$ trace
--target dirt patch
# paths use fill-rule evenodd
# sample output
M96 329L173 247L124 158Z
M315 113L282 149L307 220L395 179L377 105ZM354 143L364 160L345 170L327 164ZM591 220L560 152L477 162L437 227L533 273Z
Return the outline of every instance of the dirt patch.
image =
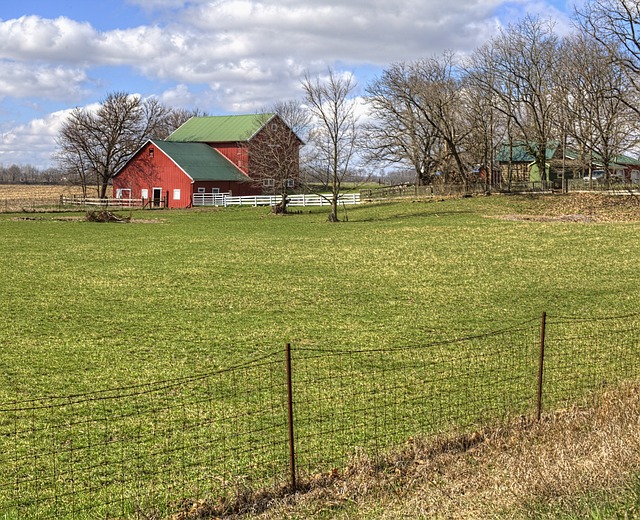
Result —
M640 197L633 194L623 193L619 194L601 193L575 193L577 194L559 195L519 196L505 204L505 210L510 212L504 215L495 215L491 218L515 221L548 222L588 223L609 222L640 222Z
M597 222L597 220L590 216L577 214L579 215L560 215L556 216L540 215L507 215L496 217L502 220L515 221L551 222L564 222L587 223Z
M24 217L15 217L10 220L17 221L32 221L77 222L85 222L90 221L97 222L97 220L91 220L86 217L88 216L70 216L62 217L26 216ZM156 224L165 222L161 219L133 219L128 217L122 221L138 224ZM105 219L101 222L107 222ZM120 222L115 220L112 222Z

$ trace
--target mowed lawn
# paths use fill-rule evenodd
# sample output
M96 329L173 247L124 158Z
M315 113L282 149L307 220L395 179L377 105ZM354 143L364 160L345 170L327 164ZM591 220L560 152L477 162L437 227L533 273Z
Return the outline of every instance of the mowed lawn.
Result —
M592 222L579 219L497 218L510 215L545 214L543 199L495 196L453 200L367 204L347 209L348 221L331 225L320 208L289 216L272 216L266 208L240 208L175 211L133 211L130 224L91 223L71 218L80 214L0 214L0 251L2 256L0 314L0 401L21 400L37 396L64 395L180 377L232 366L291 344L334 349L421 345L438 338L497 330L538 316L545 310L548 314L599 317L639 311L640 293L637 287L640 232L633 207L621 221ZM577 211L568 197L553 199L554 213L566 202L567 216Z

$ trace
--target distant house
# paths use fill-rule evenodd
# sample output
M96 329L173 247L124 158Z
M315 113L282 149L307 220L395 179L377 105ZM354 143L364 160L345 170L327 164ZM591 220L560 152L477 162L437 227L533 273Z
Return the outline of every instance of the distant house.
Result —
M534 153L535 147L527 145L523 143L517 143L510 147L506 144L502 145L498 152L496 159L501 171L501 177L504 182L529 182L540 181L542 177L535 162L536 158ZM557 143L549 143L547 147L545 156L546 162L546 167L545 178L551 181L550 161L555 157L558 152L558 147Z
M547 146L545 157L545 175L542 176L535 162L534 146L517 143L510 148L506 143L499 150L497 156L497 162L500 168L503 182L507 182L510 174L512 182L537 182L543 179L553 181L561 178L564 171L566 178L581 178L591 170L603 169L604 167L601 157L597 154L592 154L590 160L586 160L580 153L571 148L562 149L558 142L550 142ZM635 181L640 180L640 161L624 155L620 155L613 158L609 165L609 174L622 180Z
M270 186L262 174L257 178L252 177L253 165L256 160L251 151L257 150L257 144L273 138L278 132L293 133L276 114L256 114L252 115L193 117L176 130L165 140L150 140L128 160L113 178L114 197L141 199L152 205L179 208L191 207L194 194L228 193L238 196L259 194ZM294 148L292 155L297 159L302 141L296 138L285 141ZM292 187L297 181L297 171L291 183Z

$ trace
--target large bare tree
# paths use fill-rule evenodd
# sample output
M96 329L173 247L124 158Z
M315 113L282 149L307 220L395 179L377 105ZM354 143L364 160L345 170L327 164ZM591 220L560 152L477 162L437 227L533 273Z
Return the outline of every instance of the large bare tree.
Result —
M367 100L371 108L372 122L365 127L366 147L371 157L383 161L409 164L415 169L417 178L423 183L430 183L438 170L444 179L455 182L466 182L470 180L472 152L469 148L470 138L477 127L478 114L471 110L471 93L464 81L463 72L454 53L446 52L409 63L395 63L367 88Z
M332 222L338 222L338 204L344 178L348 173L356 153L356 146L358 138L358 118L356 112L356 101L352 96L356 85L351 75L341 75L329 68L326 78L312 77L307 73L302 82L306 101L314 119L314 125L310 134L310 140L314 149L314 168L327 172L330 181L331 197L330 203L331 207L328 220Z
M474 56L474 62L478 68L478 75L482 75L483 71L490 71L492 81L485 83L491 90L491 101L495 110L501 112L505 119L505 126L510 143L518 140L533 155L542 179L545 179L547 146L554 136L554 119L558 113L554 95L556 71L560 64L559 41L551 22L528 16L517 24L508 26L489 42L477 50Z
M404 62L399 62L392 65L366 88L367 98L371 111L370 121L363 125L363 148L369 160L384 166L409 166L414 170L417 184L429 184L437 168L438 160L434 152L440 139L435 128L422 115L416 104L407 100L412 74L412 65Z
M70 174L79 177L85 191L87 186L96 185L99 198L106 197L108 186L113 176L125 163L132 154L140 148L148 138L164 138L178 121L171 119L172 111L153 98L143 100L138 96L128 94L124 92L112 92L104 98L97 109L79 108L73 110L64 124L57 139L58 149L56 156L59 164Z
M637 95L625 73L617 63L611 60L608 51L597 41L583 34L577 34L565 39L562 46L563 56L557 91L561 94L560 105L564 119L562 126L576 148L582 152L585 167L590 167L594 159L598 160L608 173L616 157L635 144L635 113L633 109Z
M589 0L580 8L576 9L576 17L579 28L597 41L606 49L611 60L615 62L625 72L635 91L640 94L640 2L636 0ZM629 106L640 114L640 108L635 103Z
M412 64L408 84L402 98L413 107L434 131L439 140L436 144L435 154L439 168L448 181L467 182L469 167L464 158L464 143L470 130L465 113L465 99L461 81L461 77L455 54L447 51L439 55L417 61Z

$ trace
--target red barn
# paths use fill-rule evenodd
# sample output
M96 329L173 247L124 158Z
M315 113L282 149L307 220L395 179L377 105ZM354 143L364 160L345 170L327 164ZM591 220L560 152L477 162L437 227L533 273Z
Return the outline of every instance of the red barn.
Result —
M128 162L113 177L114 198L146 199L155 206L165 205L174 208L191 207L194 193L230 193L235 196L261 194L264 186L271 186L262 175L257 179L252 177L251 164L256 162L251 159L252 143L263 143L266 135L273 138L267 131L285 132L294 135L287 125L275 114L258 114L254 115L194 117L173 132L166 141L150 140L130 158ZM296 160L302 141L297 138L287 141L294 149Z

